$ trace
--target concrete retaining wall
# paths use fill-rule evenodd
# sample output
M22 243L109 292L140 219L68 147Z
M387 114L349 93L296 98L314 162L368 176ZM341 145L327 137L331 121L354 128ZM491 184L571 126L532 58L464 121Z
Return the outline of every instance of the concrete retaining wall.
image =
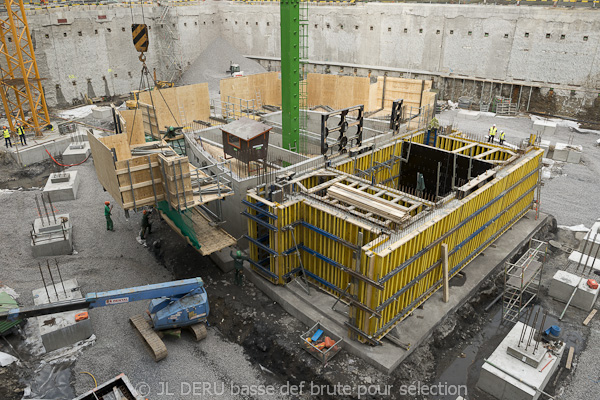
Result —
M309 41L309 59L372 66L406 69L417 75L431 73L454 74L490 79L582 86L596 90L600 85L600 50L600 21L595 10L533 7L465 5L360 3L355 6L322 6L310 8ZM72 103L85 95L122 94L138 88L141 65L131 39L131 21L142 22L141 9L112 6L82 6L28 12L28 16L33 35L40 70L49 105ZM221 35L245 54L261 57L279 57L279 6L207 1L202 4L171 8L160 29L159 20L164 7L144 6L145 21L150 27L150 49L147 62L150 69L156 68L160 80L171 73L157 59L159 32L166 23L181 39L185 65L194 60L217 35ZM345 68L341 73L353 73L352 68ZM67 23L58 23L58 19L66 19Z

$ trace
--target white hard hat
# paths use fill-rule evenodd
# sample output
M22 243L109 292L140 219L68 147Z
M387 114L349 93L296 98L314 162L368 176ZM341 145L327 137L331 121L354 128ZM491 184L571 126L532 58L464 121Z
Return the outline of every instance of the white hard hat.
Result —
M497 124L493 124L494 128L496 125Z

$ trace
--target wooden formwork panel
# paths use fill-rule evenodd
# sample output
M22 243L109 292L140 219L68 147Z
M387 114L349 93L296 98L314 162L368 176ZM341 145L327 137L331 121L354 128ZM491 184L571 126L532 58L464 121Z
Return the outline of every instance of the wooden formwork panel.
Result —
M227 78L220 81L220 93L222 102L227 102L228 96L251 101L255 99L255 104L258 109L257 98L257 92L260 92L260 96L263 104L281 106L281 81L278 72L268 72L238 77Z
M127 136L124 134L118 134L99 138L99 141L103 143L108 149L113 150L116 156L117 160L123 160L131 158L131 153L129 145Z
M198 84L140 92L138 101L155 107L159 129L163 130L169 126L182 126L183 122L190 123L194 120L201 120L208 121L210 116L210 101L207 82Z
M116 173L118 180L124 209L138 208L144 206L153 205L164 199L163 179L157 153L146 156L140 156L116 162Z
M158 156L161 164L161 168L165 182L166 199L173 209L186 209L196 205L194 199L191 181L190 168L188 158L180 156L174 157L166 157L161 154Z
M115 171L113 152L102 142L93 135L93 133L88 132L88 139L93 157L94 164L99 182L101 183L103 187L113 198L122 207L122 200L119 188L119 183Z
M140 144L145 143L145 139L144 128L142 117L142 110L123 110L117 111L122 117L125 121L124 131L128 139L128 144Z

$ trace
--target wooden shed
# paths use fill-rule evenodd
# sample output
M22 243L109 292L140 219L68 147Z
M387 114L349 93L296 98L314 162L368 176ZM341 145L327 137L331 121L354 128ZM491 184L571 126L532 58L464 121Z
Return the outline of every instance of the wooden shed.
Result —
M269 132L272 127L257 121L243 117L219 128L222 130L222 140L225 158L235 158L245 163L261 159L265 160L267 156L269 137Z

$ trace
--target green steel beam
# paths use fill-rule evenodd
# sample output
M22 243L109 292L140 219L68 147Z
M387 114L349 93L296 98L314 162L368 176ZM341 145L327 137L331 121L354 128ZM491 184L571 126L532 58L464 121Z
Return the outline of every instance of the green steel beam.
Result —
M300 140L300 112L299 108L300 84L300 0L280 0L280 20L281 42L281 74L282 96L282 147L286 149L298 152Z

